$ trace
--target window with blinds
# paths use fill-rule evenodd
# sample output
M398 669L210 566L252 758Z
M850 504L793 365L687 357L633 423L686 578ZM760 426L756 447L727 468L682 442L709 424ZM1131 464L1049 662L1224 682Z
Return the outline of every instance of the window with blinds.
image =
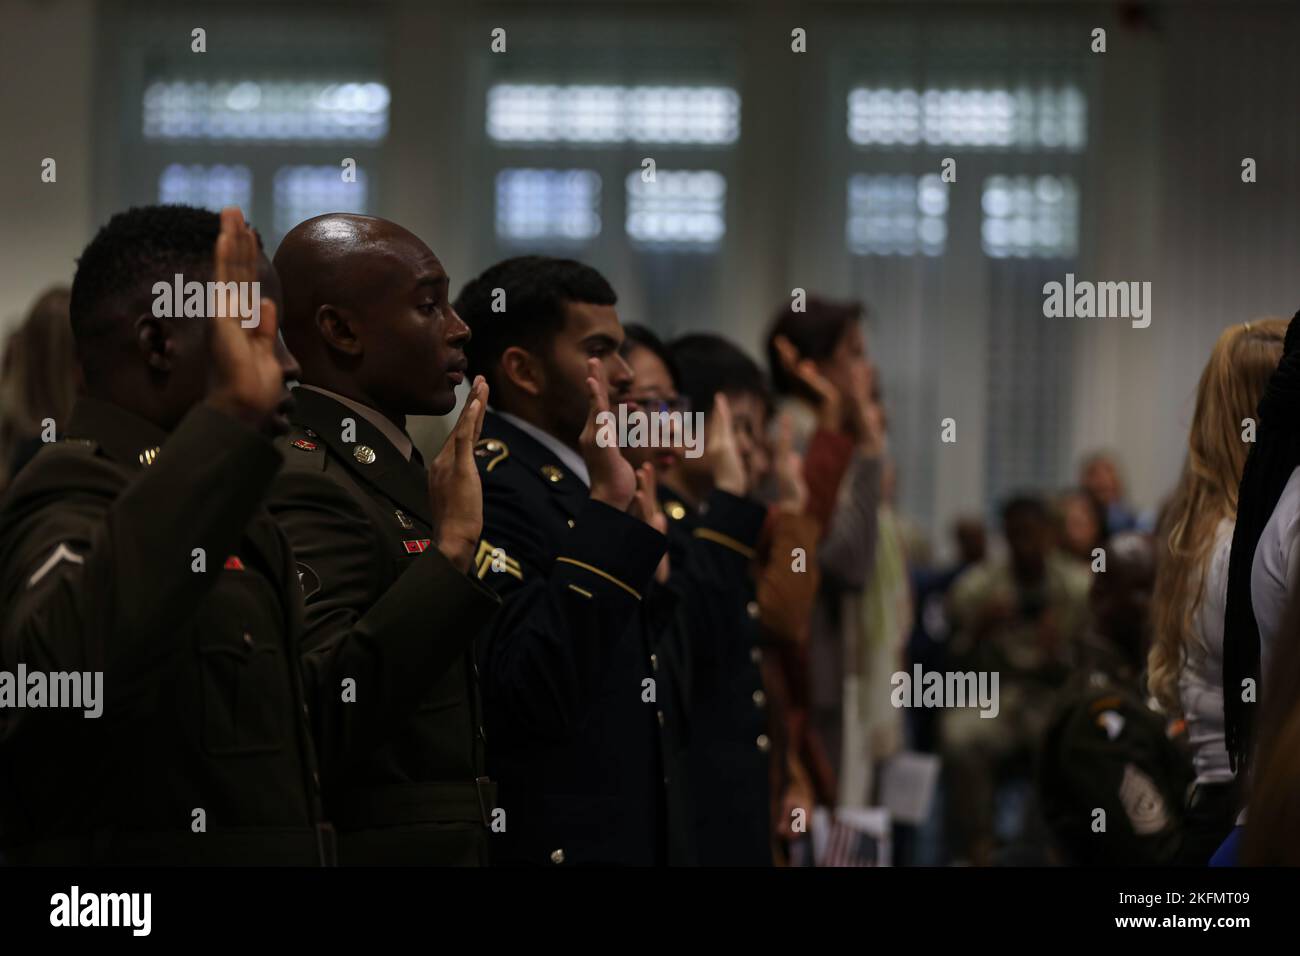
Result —
M288 229L304 219L327 212L372 212L376 208L377 163L389 134L391 93L385 75L382 26L369 19L303 22L285 19L286 32L275 29L264 16L253 29L234 12L206 23L210 37L239 36L236 47L223 46L219 56L195 55L176 36L188 36L191 25L181 12L141 6L130 8L118 25L114 52L119 76L120 130L119 197L112 203L184 203L214 210L237 204L260 233L270 254Z

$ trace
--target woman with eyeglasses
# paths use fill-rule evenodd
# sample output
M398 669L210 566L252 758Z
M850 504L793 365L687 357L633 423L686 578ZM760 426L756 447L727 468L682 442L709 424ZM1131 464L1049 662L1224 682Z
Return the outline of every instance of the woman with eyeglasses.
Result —
M719 865L785 863L795 809L810 812L813 802L804 766L789 727L786 696L776 654L764 653L770 646L799 641L805 632L817 581L815 551L793 568L789 556L796 548L811 546L820 534L815 520L806 513L807 493L788 433L775 461L765 442L767 395L760 371L739 349L716 337L692 336L668 349L644 327L628 326L622 355L635 374L626 402L643 411L687 415L700 408L708 413L703 449L624 449L629 461L658 475L658 499L667 513L672 571L669 584L680 604L674 633L691 668L689 695L690 748L682 766L689 780L691 831L699 863ZM753 500L770 468L777 500L769 509ZM742 526L754 534L754 540L738 540ZM758 525L735 520L747 512Z

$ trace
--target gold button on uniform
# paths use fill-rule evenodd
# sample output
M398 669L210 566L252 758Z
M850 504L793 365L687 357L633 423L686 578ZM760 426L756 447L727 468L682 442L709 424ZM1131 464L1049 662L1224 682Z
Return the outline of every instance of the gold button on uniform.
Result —
M374 450L368 446L364 445L359 445L354 448L353 455L355 459L362 464L369 465L374 463L376 459L376 454Z
M551 862L555 864L562 864L565 860L565 855L562 848L553 851L550 855Z
M760 734L756 739L756 745L760 752L767 753L770 749L770 740L766 734Z
M665 724L665 716L662 710L657 711L657 716L659 724L662 728Z
M547 464L540 467L541 474L550 482L555 483L560 481L565 477L563 471L554 465Z
M760 663L762 659L762 652L760 648L756 647L752 648L750 653L751 661L756 664Z
M490 458L485 469L489 473L501 462L509 457L509 451L505 443L497 439L480 439L475 446L474 455L479 458Z
M758 619L760 611L758 603L755 601L749 601L746 607L747 614L752 619Z
M650 654L650 661L653 670L658 671L658 661L657 654Z
M752 698L755 706L762 709L766 703L766 695L761 689L753 691Z

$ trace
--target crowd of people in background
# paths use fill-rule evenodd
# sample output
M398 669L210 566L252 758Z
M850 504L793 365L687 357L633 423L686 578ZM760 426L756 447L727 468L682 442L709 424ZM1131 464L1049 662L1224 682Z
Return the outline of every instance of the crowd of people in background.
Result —
M696 332L663 342L648 325L621 323L609 283L582 263L530 256L493 265L450 300L443 275L438 328L475 380L468 404L484 512L466 573L502 606L467 642L457 701L487 763L456 770L473 792L465 824L490 834L488 855L471 847L453 862L596 862L803 865L836 862L993 865L1299 862L1300 635L1293 598L1300 529L1300 320L1254 320L1223 331L1200 377L1181 478L1156 515L1141 514L1127 499L1118 457L1099 451L1080 461L1076 486L1009 495L989 522L977 507L952 524L950 549L934 548L900 509L883 370L869 350L862 305L812 296L769 317L762 365L726 336ZM422 474L401 417L437 408L412 392L378 411L363 397L396 394L381 382L420 376L407 358L348 377L401 326L382 317L352 341L345 307L373 286L363 250L381 241L436 262L420 241L382 220L327 216L294 229L274 259L280 324L315 408L360 406L380 431L344 459L398 450ZM63 432L86 381L92 304L59 287L43 293L5 343L0 391L0 490L17 480ZM271 499L296 554L309 635L381 607L388 579L349 603L338 596L322 550L287 492ZM617 404L654 414L703 413L706 439L698 458L678 446L620 448L621 466L590 441L592 416ZM915 673L996 675L996 716L964 705L898 706L896 676ZM383 777L382 760L339 771L317 737L325 778L324 812L344 825L362 773ZM320 431L291 416L287 459L308 471L332 468ZM374 836L376 819L357 809L367 841L342 842L360 860L416 862ZM900 768L921 755L939 784L899 798ZM6 800L5 850L22 849L20 801ZM488 775L512 821L498 831L489 802ZM880 828L858 812L908 806ZM849 857L833 856L836 830L855 833ZM14 726L6 724L9 771L37 768L13 756ZM25 646L14 637L0 662L11 667ZM152 278L141 268L103 294ZM402 529L420 516L402 504L395 516ZM656 690L638 701L634 690L648 675ZM629 817L648 820L644 842ZM203 218L208 246L219 227Z

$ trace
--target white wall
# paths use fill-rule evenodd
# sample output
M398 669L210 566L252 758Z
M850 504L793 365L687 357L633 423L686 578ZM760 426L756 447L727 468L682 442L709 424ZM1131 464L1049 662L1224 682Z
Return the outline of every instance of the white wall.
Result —
M1149 330L1108 322L1076 328L1059 482L1070 483L1078 454L1101 445L1120 450L1137 504L1153 508L1178 474L1196 376L1222 326L1268 312L1289 316L1300 304L1300 250L1295 217L1300 208L1300 142L1295 110L1300 74L1293 46L1300 22L1290 6L1227 4L1223 9L1159 7L1155 25L1120 25L1110 7L1082 6L1110 29L1110 43L1089 105L1098 149L1086 155L1085 242L1079 269L1094 279L1152 280L1156 315ZM843 103L829 101L820 56L827 31L812 32L806 60L778 59L791 26L861 16L869 33L883 13L862 3L821 5L811 14L778 5L664 3L570 5L584 24L629 10L687 31L721 23L734 38L744 112L741 146L731 173L727 243L713 290L682 323L725 331L755 351L772 308L796 285L847 298L860 277L845 265L841 230L844 162L828 156L828 137L843 136ZM97 22L119 16L126 6L82 0L0 0L0 326L13 322L48 283L70 280L74 257L115 197L91 194L116 162L109 79L97 71ZM469 95L480 61L468 48L487 43L484 25L523 23L538 7L462 0L454 3L328 4L331 17L359 11L381 18L388 37L388 76L394 95L378 210L425 236L447 265L456 284L487 265L475 252L492 216L472 189L479 157L467 143L482 136L481 104ZM972 301L985 293L974 264L953 263L938 278L898 275L874 297L878 321L901 323L895 335L878 337L897 375L898 427L925 428L955 407L972 427L960 434L971 441L920 480L936 532L958 511L979 507L983 499L985 329L969 319ZM935 282L933 327L906 308L906 282ZM646 291L630 279L622 290L628 317L647 319ZM310 5L284 3L229 7L257 15L306 10ZM1240 183L1239 160L1247 154L1259 160L1259 184ZM945 356L940 374L926 373L921 356L938 347ZM1001 16L1006 10L969 3L959 5L966 17ZM58 183L40 183L40 160L58 159ZM440 427L428 422L416 426L426 446L436 442ZM918 8L911 4L883 8L893 18ZM565 4L549 3L545 12L559 18Z
M18 322L37 295L52 283L70 283L76 257L92 229L91 195L92 167L97 158L92 148L92 110L95 4L90 0L0 0L0 331ZM57 182L41 182L41 163L47 156L56 160Z
M1135 35L1131 48L1109 52L1105 124L1112 149L1106 156L1095 265L1100 278L1153 281L1154 316L1150 328L1139 330L1108 323L1087 336L1078 359L1073 421L1073 446L1076 454L1102 444L1120 449L1134 499L1152 509L1171 490L1182 464L1197 379L1215 341L1226 326L1269 314L1290 318L1300 306L1300 139L1295 115L1300 76L1294 48L1300 21L1294 7L1274 6L1225 18L1204 10L1168 12L1163 37ZM1241 182L1241 158L1257 159L1260 179L1254 185Z

